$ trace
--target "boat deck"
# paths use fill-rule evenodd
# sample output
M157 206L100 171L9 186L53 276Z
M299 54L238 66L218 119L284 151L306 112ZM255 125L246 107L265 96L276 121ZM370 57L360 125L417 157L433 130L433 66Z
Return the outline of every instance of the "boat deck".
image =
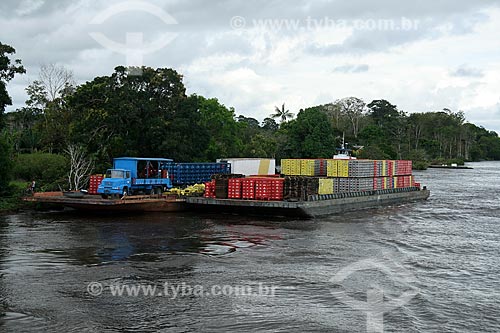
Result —
M185 199L180 199L176 197L159 195L152 195L130 196L118 199L103 199L97 195L86 195L81 198L73 198L64 196L62 192L51 192L49 193L37 193L32 197L23 198L26 202L32 202L59 205L76 209L90 211L141 211L160 212L181 211L185 209Z

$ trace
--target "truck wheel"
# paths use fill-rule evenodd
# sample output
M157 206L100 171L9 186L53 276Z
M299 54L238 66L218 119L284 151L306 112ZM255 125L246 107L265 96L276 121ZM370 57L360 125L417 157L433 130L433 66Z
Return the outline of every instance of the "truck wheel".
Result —
M102 199L108 199L108 195L104 194L101 195Z
M156 187L154 190L154 193L157 194L162 194L162 189L160 187Z
M128 189L126 186L123 190L122 195L122 197L125 196L129 195Z

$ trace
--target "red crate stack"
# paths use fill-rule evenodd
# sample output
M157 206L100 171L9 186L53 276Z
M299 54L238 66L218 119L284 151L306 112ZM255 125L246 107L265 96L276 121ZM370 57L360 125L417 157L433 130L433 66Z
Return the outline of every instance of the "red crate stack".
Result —
M320 167L319 170L319 176L326 176L327 174L327 160L325 159L320 159L319 162Z
M412 185L412 176L405 176L404 179L404 187L411 187Z
M412 173L412 161L410 160L400 160L396 161L396 167L397 165L396 174L399 175L411 175Z
M241 178L242 192L242 199L251 199L251 200L255 199L255 178L243 178L242 180Z
M242 178L232 178L228 180L228 198L231 199L240 199L242 196Z
M255 182L255 200L283 200L283 194L284 178L258 178Z
M387 162L387 172L388 176L393 176L395 171L395 161L389 160Z
M204 197L209 198L215 198L215 180L211 180L213 181L207 182L205 184L205 188Z
M89 188L88 190L89 194L97 194L97 191L98 187L101 183L104 177L105 176L97 174L95 175L91 175L90 178L89 184Z
M404 186L404 178L406 177L402 176L401 176L397 177L397 179L396 184L395 184L397 188L403 188Z

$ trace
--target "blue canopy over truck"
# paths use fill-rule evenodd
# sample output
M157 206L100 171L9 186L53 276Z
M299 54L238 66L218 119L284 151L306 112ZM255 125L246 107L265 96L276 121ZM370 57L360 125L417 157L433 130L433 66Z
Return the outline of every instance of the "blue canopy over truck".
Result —
M172 167L173 159L157 158L146 158L122 157L113 159L113 168L107 170L105 177L97 189L97 193L106 198L111 195L131 195L140 192L148 194L153 193L160 193L172 187L172 183L169 177L169 171Z

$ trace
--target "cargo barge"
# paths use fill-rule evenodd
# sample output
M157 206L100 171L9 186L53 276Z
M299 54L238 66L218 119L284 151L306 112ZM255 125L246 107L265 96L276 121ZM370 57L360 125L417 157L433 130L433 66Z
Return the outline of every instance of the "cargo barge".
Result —
M185 200L190 210L235 214L276 216L283 216L301 218L314 218L334 214L364 209L416 201L425 200L429 197L430 191L425 188L421 189L417 187L407 188L341 193L311 196L308 201L267 201L235 199L225 199L201 197L190 197Z
M412 160L359 160L350 156L344 147L340 150L343 155L335 155L333 159L281 159L281 174L243 176L235 174L217 176L205 184L205 192L203 198L197 197L187 198L186 202L193 210L210 211L221 213L257 215L287 216L303 218L311 218L350 211L427 199L431 192L416 182L412 172Z
M103 199L97 195L86 195L80 198L66 196L61 192L52 192L48 193L38 193L34 196L24 198L24 201L67 207L86 212L177 212L187 210L185 199L160 195L148 195L130 196L119 199Z
M338 158L334 159L281 159L281 173L275 173L274 164L266 161L245 159L244 163L234 160L216 163L217 170L208 168L213 164L187 164L169 174L175 174L172 183L206 180L209 174L212 180L183 189L173 188L164 193L150 194L156 191L146 188L140 188L148 195L131 195L134 186L139 183L139 179L132 177L142 169L134 165L128 169L118 170L125 176L113 177L91 176L89 193L101 194L102 198L97 195L83 195L79 193L65 193L37 194L24 200L68 207L89 212L146 212L213 211L223 213L257 215L288 216L299 218L311 218L350 211L427 199L431 192L416 182L412 173L412 162L407 160L359 160L352 158ZM140 180L154 185L159 180L171 179L163 177L170 172L155 172ZM115 181L115 185L111 186L114 191L112 195L98 190L111 181ZM117 158L118 161L124 160L143 161L139 158ZM229 173L232 163L235 170L243 173ZM218 172L221 165L226 167L222 173ZM124 187L116 186L119 181ZM246 167L240 169L240 164Z

